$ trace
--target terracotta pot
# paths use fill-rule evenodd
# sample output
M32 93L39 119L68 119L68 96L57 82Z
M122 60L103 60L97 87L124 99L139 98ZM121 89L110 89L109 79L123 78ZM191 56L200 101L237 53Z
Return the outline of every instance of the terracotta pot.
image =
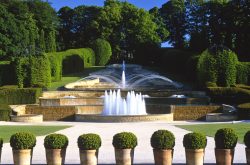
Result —
M246 160L248 165L250 165L250 148L245 148L246 154Z
M234 153L234 149L215 149L216 164L219 165L232 165L233 163Z
M116 165L132 165L133 163L134 153L134 149L115 149L115 153Z
M156 165L172 165L173 151L174 150L167 150L153 149L155 164Z
M17 165L30 165L32 160L32 149L15 150L14 150L14 149L12 150L13 154L14 164Z
M66 152L66 148L62 149L46 149L46 155L47 165L63 165L65 161Z
M189 165L203 165L204 159L204 149L185 149L186 157L186 164Z
M80 161L81 165L97 165L98 159L98 150L80 150L79 148L80 157Z

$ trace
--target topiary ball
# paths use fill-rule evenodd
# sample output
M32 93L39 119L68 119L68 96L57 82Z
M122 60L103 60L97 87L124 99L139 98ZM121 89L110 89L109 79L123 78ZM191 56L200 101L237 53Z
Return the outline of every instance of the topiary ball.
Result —
M101 144L101 139L99 135L93 133L89 133L87 134L82 134L82 135L78 137L78 142L77 140L78 146L81 150L98 150L100 148Z
M49 134L51 135L47 135L44 140L44 147L47 149L60 149L67 148L68 144L68 139L65 135L59 134Z
M35 135L31 134L33 133L25 132L18 132L20 133L16 133L12 135L10 139L10 143L11 147L15 150L30 149L32 149L36 144L36 139Z
M230 128L224 128L217 130L217 131L215 135L215 143L216 149L234 149L237 143L238 137L234 130Z
M4 139L0 138L0 148L4 147L3 146L3 140Z
M250 129L244 136L244 142L246 146L246 148L248 148L249 150L250 146Z
M175 137L172 132L171 132L167 130L159 130L155 131L152 135L150 140L151 142L151 146L155 149L173 149L175 145Z
M187 149L203 149L205 148L207 144L207 140L205 135L201 134L202 133L192 132L194 133L189 133L184 135L183 142L183 146Z
M128 132L120 132L122 133L118 133L113 136L113 139L112 143L114 147L114 148L119 149L131 149L129 148L134 149L137 145L137 139L136 135L132 134L134 133Z

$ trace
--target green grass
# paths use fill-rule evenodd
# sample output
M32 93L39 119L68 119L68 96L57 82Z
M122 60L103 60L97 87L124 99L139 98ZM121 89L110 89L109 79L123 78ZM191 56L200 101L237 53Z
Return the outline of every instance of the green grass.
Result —
M74 82L80 79L89 75L89 73L97 71L104 68L105 67L93 66L95 67L85 68L85 70L83 72L66 75L63 75L62 80L58 82L53 82L51 83L51 87L48 88L48 90L56 90L64 86L69 83Z
M4 142L9 142L10 136L15 133L20 132L30 132L34 134L36 136L40 136L48 134L64 129L71 127L69 126L13 126L8 125L4 126L0 126L0 137L3 138Z
M187 130L192 131L200 132L207 135L207 136L214 137L215 134L218 129L223 128L231 128L235 130L239 138L238 141L241 143L243 143L243 139L245 134L249 129L250 131L250 123L236 123L234 124L203 124L185 125L176 125L176 126Z

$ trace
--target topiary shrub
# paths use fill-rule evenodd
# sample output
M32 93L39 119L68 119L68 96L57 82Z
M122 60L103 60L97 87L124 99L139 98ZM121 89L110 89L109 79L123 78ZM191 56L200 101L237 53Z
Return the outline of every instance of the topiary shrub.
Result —
M0 150L3 146L3 140L4 139L0 138Z
M248 84L250 76L248 75L250 75L250 71L249 67L250 65L248 66L246 62L239 62L236 66L237 74L237 78L236 80L237 84Z
M237 143L238 137L234 130L230 128L224 128L217 130L217 131L215 135L215 143L216 149L234 149Z
M151 144L151 146L155 149L173 149L175 145L175 137L172 132L171 132L167 130L159 130L155 131L152 135L150 140Z
M247 132L246 133L244 136L244 142L246 146L246 148L250 149L250 130Z
M36 138L32 133L26 132L20 132L13 134L10 138L10 143L11 147L15 150L30 149L32 149L36 144Z
M134 133L128 132L120 132L122 133L118 133L113 136L113 140L112 143L114 147L114 148L119 149L132 149L136 147L137 145L137 139L136 135L132 134Z
M101 144L101 139L99 135L91 133L87 133L89 134L84 134L78 137L78 142L77 140L78 146L81 150L98 150L100 148Z
M11 107L10 109L9 105L5 104L0 104L0 121L10 121Z
M97 41L96 39L92 45L92 49L94 50L95 54L95 64L101 66L106 65L110 59L110 58L112 54L111 46L110 45L108 41L101 39L97 39Z
M183 142L183 146L187 149L203 149L205 148L207 144L207 140L205 135L201 134L202 133L192 132L194 133L189 133L184 135Z
M51 135L47 135L44 140L44 147L47 149L62 149L67 148L68 144L68 139L65 135L59 134L49 134Z

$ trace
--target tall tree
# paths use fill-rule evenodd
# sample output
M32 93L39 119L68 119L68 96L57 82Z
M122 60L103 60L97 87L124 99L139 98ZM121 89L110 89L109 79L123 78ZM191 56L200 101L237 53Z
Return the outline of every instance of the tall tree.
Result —
M161 6L160 12L162 16L164 19L165 24L170 33L169 38L170 43L172 43L175 48L184 48L185 46L185 36L187 32L186 31L186 19L185 13L186 15L186 10L184 0L170 0Z

